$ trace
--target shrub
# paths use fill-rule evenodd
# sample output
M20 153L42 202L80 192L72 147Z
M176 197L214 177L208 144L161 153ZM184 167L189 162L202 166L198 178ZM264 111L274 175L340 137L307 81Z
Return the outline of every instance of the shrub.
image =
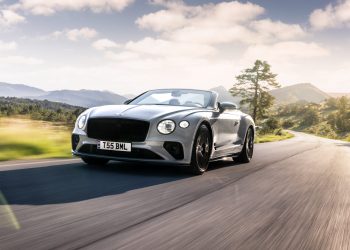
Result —
M308 108L307 110L306 108L304 115L302 117L301 126L311 126L319 122L320 121L320 117L318 111L312 108Z
M334 139L337 138L337 134L329 124L325 123L323 123L307 128L306 131L307 132L320 136L321 136Z
M293 120L289 119L282 122L282 127L286 129L290 128L295 126L295 122Z
M285 133L282 128L278 128L280 129L276 129L274 132L275 135L280 136L284 136L285 134Z
M272 133L275 130L281 128L280 120L274 117L271 117L264 121L261 131L262 134L268 133Z

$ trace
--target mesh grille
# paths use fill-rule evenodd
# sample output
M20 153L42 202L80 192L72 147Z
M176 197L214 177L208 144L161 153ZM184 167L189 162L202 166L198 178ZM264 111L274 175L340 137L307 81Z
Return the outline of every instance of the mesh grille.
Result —
M87 133L88 137L96 139L110 141L133 142L142 142L146 139L149 127L149 122L129 119L111 118L89 118L87 128Z

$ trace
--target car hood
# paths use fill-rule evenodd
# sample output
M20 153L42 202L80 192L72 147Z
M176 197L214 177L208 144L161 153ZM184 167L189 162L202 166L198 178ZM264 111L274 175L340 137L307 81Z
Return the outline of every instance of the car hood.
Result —
M107 105L109 106L104 106L93 108L89 116L93 118L98 117L110 117L121 118L136 119L150 121L154 119L161 118L173 115L180 113L184 116L186 116L194 112L200 111L204 111L207 109L192 107L177 106L163 105Z

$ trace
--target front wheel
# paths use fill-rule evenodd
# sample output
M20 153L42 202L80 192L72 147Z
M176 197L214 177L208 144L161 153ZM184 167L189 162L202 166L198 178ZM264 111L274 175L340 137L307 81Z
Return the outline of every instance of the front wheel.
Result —
M190 167L190 172L193 174L200 175L204 173L207 169L208 168L211 150L211 141L210 132L207 126L203 124L202 124L197 131L194 142L192 151L192 155Z
M81 158L86 164L91 165L104 165L108 163L109 161L110 160L101 158L87 157L83 157Z
M254 149L254 133L252 128L249 128L246 135L242 151L241 152L237 157L233 157L233 161L234 160L241 163L249 163L251 160L253 155Z

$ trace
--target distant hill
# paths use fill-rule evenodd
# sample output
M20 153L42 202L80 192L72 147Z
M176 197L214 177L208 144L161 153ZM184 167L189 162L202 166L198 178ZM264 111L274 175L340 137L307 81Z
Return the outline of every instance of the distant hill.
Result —
M350 98L350 93L328 93L328 95L332 96L330 97L338 98L343 96L348 97Z
M220 86L212 88L209 90L217 92L219 94L218 99L219 102L232 102L239 105L240 99L242 98L237 97L233 97L230 93L226 88L222 86Z
M81 107L73 106L67 104L55 102L51 102L46 100L42 101L38 100L28 99L12 97L0 97L0 117L5 116L9 117L16 116L25 116L35 120L39 120L55 122L61 122L73 126L76 119L85 109Z
M122 104L127 98L117 94L108 91L86 90L67 90L45 91L41 89L28 86L22 84L18 84L0 83L0 96L7 97L28 98L30 99L45 100L64 103L76 106L85 107L89 107L105 105L116 104Z
M0 82L0 96L9 97L24 97L31 96L33 97L43 95L47 93L43 90L25 85L21 84L12 84Z
M138 95L130 94L124 94L123 96L129 100L132 99L133 99Z
M45 100L70 104L75 106L88 107L117 104L122 104L127 98L134 97L130 95L126 97L108 91L86 90L65 90L47 91L21 84L0 83L0 96L8 97L23 97L32 99ZM328 94L320 90L311 84L307 83L302 83L273 90L269 92L276 98L276 104L285 104L298 102L302 101L319 103L332 96L338 96L344 94ZM217 92L219 95L219 101L223 102L224 101L232 102L237 104L241 101L239 97L233 97L225 87L221 86L210 89Z
M300 83L302 84L297 84L277 89L270 91L270 95L271 93L276 99L276 104L286 104L304 101L308 102L319 103L323 102L323 101L331 96L322 91L313 85L309 83Z
M56 110L60 109L65 110L77 110L77 109L81 110L85 110L86 109L80 106L75 106L64 103L54 102L46 100L40 100L24 98L10 97L0 97L0 107L1 105L5 106L7 104L25 105L48 110Z
M283 104L287 104L299 102L307 102L320 103L332 96L322 91L313 85L309 83L303 83L284 87L277 89L269 91L276 99L276 105ZM240 99L239 97L233 97L226 88L222 86L220 86L210 89L219 93L219 101L226 101L233 102L239 105Z
M122 104L127 98L117 94L110 92L106 91L86 90L59 90L55 91L50 91L47 95L39 96L35 97L35 99L44 100L48 100L57 102L66 103L72 105L84 107L91 107L105 105Z

